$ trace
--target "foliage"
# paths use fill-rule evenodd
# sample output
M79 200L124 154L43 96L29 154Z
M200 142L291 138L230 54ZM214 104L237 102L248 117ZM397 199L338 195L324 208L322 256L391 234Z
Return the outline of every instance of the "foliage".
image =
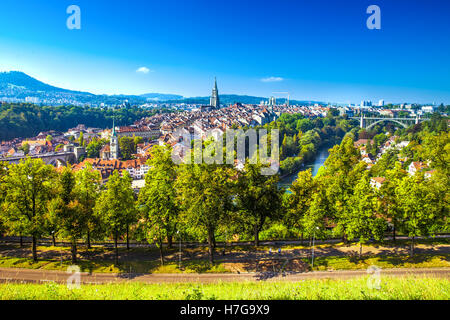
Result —
M207 237L209 252L210 262L214 263L214 255L215 233L218 227L227 217L232 206L234 181L231 178L235 176L236 172L227 166L211 164L185 164L180 166L180 172L177 183L177 187L180 191L180 203L182 203L186 219L188 224L195 228Z
M124 136L119 138L119 148L122 160L128 160L132 159L132 155L137 152L136 151L136 147L133 137Z
M9 166L8 173L4 178L5 196L2 213L6 222L14 230L18 231L22 235L31 235L33 238L33 244L32 249L33 259L37 261L36 242L38 237L45 232L47 205L53 191L56 173L53 167L44 163L41 159L35 159L27 158L16 165Z
M262 165L258 164L252 164L246 163L243 171L239 178L237 186L237 194L235 200L239 216L244 226L248 226L253 233L254 237L255 246L259 246L259 233L263 228L267 220L277 218L281 208L282 195L284 190L278 188L278 183L279 179L277 175L268 176L261 174Z
M134 194L131 185L131 178L127 171L122 178L116 169L106 183L106 190L102 192L96 204L95 211L96 215L103 225L107 234L111 235L114 239L116 255L115 254L116 262L118 261L118 248L117 243L119 238L128 231L129 223L133 220L133 216L135 212L134 207Z
M138 202L139 209L142 213L145 221L145 232L147 240L156 244L160 250L160 254L161 264L164 264L163 249L163 240L171 240L176 231L179 220L179 214L180 210L177 201L177 192L175 186L177 175L177 169L171 158L172 148L168 145L163 147L159 146L153 146L151 153L151 159L147 161L150 168L145 178L145 187L140 191Z
M41 132L52 130L65 131L76 126L81 123L87 126L105 128L110 127L114 116L117 125L125 125L136 121L144 117L150 116L156 114L155 110L150 111L135 106L128 108L118 108L114 109L110 108L85 107L77 106L41 106L29 104L18 104L14 103L10 104L0 104L0 135L0 140L10 140L17 137L29 137L34 136Z

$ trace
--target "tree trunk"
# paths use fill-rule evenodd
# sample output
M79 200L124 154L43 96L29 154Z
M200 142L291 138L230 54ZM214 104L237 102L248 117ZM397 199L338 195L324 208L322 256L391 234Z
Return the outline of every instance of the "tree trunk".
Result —
M169 249L172 249L173 245L173 240L172 235L168 235L170 236L167 236L168 246Z
M126 236L126 245L128 251L130 249L129 242L129 226L127 223Z
M304 238L303 231L301 234L301 245L303 245Z
M22 249L23 245L23 236L20 236L20 246Z
M163 244L161 239L159 242L159 247L158 245L160 254L160 261L162 267L164 264L163 248Z
M115 264L118 264L118 259L119 255L118 250L118 235L116 231L114 237L115 254Z
M216 249L216 240L214 232L212 235L212 240L213 248Z
M77 261L77 245L76 240L72 240L72 262L74 265Z
M214 263L214 259L213 254L214 254L213 241L213 232L209 230L208 233L208 238L209 256L209 260L212 265Z
M393 241L395 244L396 240L396 232L395 223L393 226Z
M52 244L55 248L56 245L56 241L54 233L52 233Z
M415 255L414 254L414 237L415 239L414 235L412 238L411 245L411 256Z
M259 245L259 232L258 227L255 223L254 230L254 243L255 247L258 247Z
M360 241L360 247L359 258L363 257L362 256L362 244Z
M88 228L87 235L87 248L90 249L91 249L90 235L90 231Z
M32 238L32 252L33 260L36 261L37 261L37 241L36 236L33 235Z

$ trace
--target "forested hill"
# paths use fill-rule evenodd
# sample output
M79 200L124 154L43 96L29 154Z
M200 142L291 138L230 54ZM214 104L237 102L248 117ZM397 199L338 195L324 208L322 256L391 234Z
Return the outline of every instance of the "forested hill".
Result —
M18 137L31 137L36 135L40 132L50 130L65 131L80 124L84 124L91 127L106 128L112 126L113 110L109 108L97 108L73 106L38 106L30 104L5 104L0 104L0 141L9 140ZM129 108L119 108L114 111L115 119L117 125L128 125L144 117L153 115L156 111L148 111L134 106Z
M179 99L184 98L179 95L155 93L149 93L141 95L130 95L118 94L114 95L94 94L87 92L77 91L65 89L50 85L40 81L22 72L14 71L8 72L0 72L0 97L8 99L19 99L18 101L25 101L26 97L37 98L42 104L51 105L76 105L85 104L99 106L103 104L111 106L116 105L120 105L127 101L131 104L143 104L147 102L162 101L170 99ZM5 100L8 101L15 101L17 100Z

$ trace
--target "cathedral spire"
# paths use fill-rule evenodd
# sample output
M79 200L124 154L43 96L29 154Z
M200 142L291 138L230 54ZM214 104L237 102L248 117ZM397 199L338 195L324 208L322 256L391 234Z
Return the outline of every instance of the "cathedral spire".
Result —
M116 136L115 125L115 117L113 114L113 125L112 132L112 136Z
M215 76L215 80L214 87L212 90L212 94L210 100L210 105L216 108L218 108L220 107L219 94L218 95L217 80Z

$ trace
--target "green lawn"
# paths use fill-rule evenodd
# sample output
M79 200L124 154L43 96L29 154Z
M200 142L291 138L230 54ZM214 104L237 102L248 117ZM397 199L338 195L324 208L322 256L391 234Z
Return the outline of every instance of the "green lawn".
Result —
M314 260L314 270L341 270L366 269L371 266L375 265L381 268L433 268L442 267L440 268L450 267L450 255L441 255L417 254L412 257L404 255L363 256L362 258L345 256L333 257L319 257ZM307 261L311 264L311 259Z
M69 290L66 286L53 283L41 284L0 284L0 299L5 300L19 299L24 300L47 299L51 300L66 299L108 300L119 299L145 300L162 299L211 300L234 299L238 300L251 299L259 299L268 300L272 299L287 300L295 299L306 300L330 299L334 300L351 299L397 299L401 300L438 299L448 300L450 296L450 281L446 279L409 277L402 278L386 277L381 277L380 289L369 289L368 284L368 276L349 280L307 280L299 282L258 282L203 284L182 283L154 284L129 283L123 284L91 285L83 285L78 289Z

